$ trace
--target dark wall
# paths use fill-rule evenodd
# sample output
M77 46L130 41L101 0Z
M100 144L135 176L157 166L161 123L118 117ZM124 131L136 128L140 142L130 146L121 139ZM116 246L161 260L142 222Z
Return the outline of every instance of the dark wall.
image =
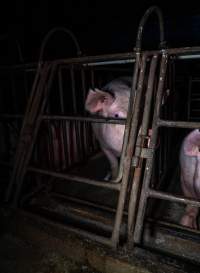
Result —
M26 61L37 61L41 42L44 36L52 27L63 26L72 30L80 42L82 50L86 55L129 51L134 47L137 29L140 19L148 7L154 4L160 6L164 14L166 29L166 35L169 46L177 46L200 45L200 8L191 3L187 3L177 7L168 1L137 1L131 3L128 1L91 1L87 0L83 1L72 1L62 0L52 1L44 0L40 1L12 0L4 2L0 10L0 19L1 17L0 34L1 41L0 48L0 53L5 57L9 57L13 54L7 52L14 52L15 45L11 40L16 38L20 40ZM148 47L156 47L158 34L158 29L153 16L145 32L144 44ZM59 35L51 40L56 58L58 53L62 56L67 56L68 41ZM5 34L12 38L7 42L3 41Z

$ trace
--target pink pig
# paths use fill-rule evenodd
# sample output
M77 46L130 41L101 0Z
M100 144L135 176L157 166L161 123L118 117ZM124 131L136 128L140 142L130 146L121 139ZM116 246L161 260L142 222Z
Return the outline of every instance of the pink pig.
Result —
M116 79L110 82L106 85L100 90L95 88L95 90L90 89L87 96L85 104L85 109L93 114L97 114L102 117L125 118L127 117L128 106L132 81L131 77L125 77ZM95 135L99 142L102 150L108 158L110 164L112 175L112 179L116 179L118 172L118 157L120 157L122 149L125 125L114 124L96 123L92 124Z
M184 195L189 198L200 199L200 150L199 152L200 146L200 133L199 129L195 129L187 135L183 141L180 152L180 156L181 178L181 184ZM180 223L185 226L195 229L197 229L197 218L199 210L198 208L187 204L184 216L182 218Z

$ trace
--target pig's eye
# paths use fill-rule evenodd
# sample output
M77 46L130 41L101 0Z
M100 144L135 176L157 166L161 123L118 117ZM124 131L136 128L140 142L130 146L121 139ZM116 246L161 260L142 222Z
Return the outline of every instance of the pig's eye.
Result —
M119 114L115 114L114 117L117 118L119 117Z

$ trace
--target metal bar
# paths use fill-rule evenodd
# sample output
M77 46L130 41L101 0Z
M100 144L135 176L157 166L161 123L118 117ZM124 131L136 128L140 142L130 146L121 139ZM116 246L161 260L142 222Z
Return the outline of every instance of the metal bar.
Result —
M112 213L116 213L116 209L103 205L98 204L88 201L83 200L78 198L73 197L64 195L62 194L55 193L51 193L51 197L52 196L56 198L61 199L67 202L68 201L74 202L80 204L86 205L94 208L104 210ZM127 213L128 212L124 211L124 215L127 215Z
M138 91L140 94L143 87L143 82L142 80L144 76L144 68L146 67L146 63L144 64L143 61L141 66L141 54L137 52L136 59L136 63L134 69L133 75L132 86L130 94L128 110L128 115L126 121L124 136L123 145L120 160L118 174L115 180L111 180L118 183L122 178L123 169L124 161L125 154L128 142L130 130L132 116L133 110L134 112L136 107L138 109L139 105L135 107L136 101L135 102L136 94ZM145 59L145 54L142 60L144 61ZM139 68L140 70L140 75L139 72ZM138 122L136 119L136 123ZM135 134L134 132L133 135Z
M74 220L80 224L87 224L87 226L93 225L92 226L98 227L98 229L108 233L112 233L112 220L107 217L101 215L101 216L97 214L94 214L94 212L84 211L82 207L81 209L79 206L78 212L76 208L67 206L66 208L63 204L63 210L65 210L61 213L55 209L53 209L50 207L43 205L45 206L40 207L39 210L40 214L44 215L45 216L46 214L52 216L50 215L54 216L54 214L62 216L66 219ZM67 224L68 226L71 224Z
M136 52L127 52L123 53L111 54L104 55L100 55L85 57L78 57L74 58L62 59L50 62L45 62L51 64L55 62L58 64L62 64L81 63L85 65L89 65L91 63L115 60L131 60L135 59L136 55ZM172 56L172 58L176 57L176 59L189 59L200 58L200 47L185 47L181 48L173 48L165 49L165 52L169 55L178 55L176 56ZM27 63L25 64L19 64L11 66L3 65L5 66L0 66L0 70L5 70L18 69L32 69L32 67L37 67L38 63ZM156 55L162 55L162 51L164 50L153 50L151 51L143 51L144 54L148 54L149 56Z
M91 84L92 88L95 88L95 79L94 74L94 70L92 67L91 72Z
M84 66L101 66L105 65L118 64L124 64L131 63L135 63L135 59L129 59L125 60L121 60L105 61L93 62L85 64L82 65Z
M35 124L32 137L30 142L27 145L26 149L24 149L24 157L22 162L21 160L21 168L18 168L18 173L16 176L16 180L18 183L13 201L13 205L16 206L18 201L19 196L23 182L26 171L31 155L33 148L41 122L41 118L40 117L44 110L52 81L53 80L53 76L57 67L56 66L52 66L50 70L49 81L48 79L47 84L45 80L47 78L45 77L42 78L44 86L39 85L39 90L37 95L38 95L33 103L33 106L30 112L30 117L32 124L31 122L32 125L35 120ZM38 109L36 108L35 103L39 104L39 105L37 105L39 108ZM42 104L40 102L39 99L41 100L42 98L43 96ZM34 112L34 108L36 112L40 111L38 113ZM39 106L40 104L42 105L40 107Z
M31 143L31 135L33 130L33 126L36 116L37 118L37 113L40 106L40 102L42 94L41 86L45 84L46 82L46 77L48 77L49 67L49 66L43 68L43 74L41 70L40 72L43 76L44 77L40 77L36 91L31 94L31 97L28 102L29 105L24 120L22 127L23 127L21 132L19 133L22 134L22 139L20 135L20 137L19 146L20 150L18 154L19 160L18 158L16 169L16 173L13 173L13 179L17 180L20 172L24 165L24 161L27 155L27 149L28 147Z
M147 202L149 187L152 171L153 163L153 159L147 159L146 164L144 176L143 187L141 193L140 199L137 216L134 234L134 242L135 242L139 243L141 238L142 232L143 223L144 219ZM168 56L167 56L164 51L162 57L161 62L159 80L157 93L155 109L153 119L152 134L150 142L149 148L154 150L154 154L156 145L158 130L157 123L157 119L160 113L161 104L162 100L162 96L167 67L168 61Z
M59 229L63 231L70 232L74 233L80 236L80 235L87 238L95 241L100 243L111 247L112 245L111 240L108 238L101 236L96 235L90 232L88 232L78 228L75 228L58 223L59 222L52 221L49 219L45 219L45 218L34 214L30 212L28 213L28 217L32 216L30 217L35 220L34 221L34 222L39 224L40 226L41 222L44 226L45 224L47 225L54 228L57 230ZM20 211L23 213L21 214L26 216L27 213L22 210Z
M191 233L191 229L193 234L194 232L194 234L199 236L200 234L200 230L196 230L189 228L188 227L173 223L161 220L159 220L151 218L147 218L147 222L150 223L152 223L157 226L158 225L163 226L167 228L174 229L178 229L182 231L190 231Z
M128 183L129 179L131 165L133 152L134 151L135 143L137 135L138 127L138 121L140 105L144 81L144 78L146 66L146 56L144 55L142 56L142 60L140 65L140 56L138 53L138 57L134 73L133 84L132 88L131 93L132 94L129 109L129 114L127 118L127 123L126 128L127 132L125 132L127 136L127 142L129 135L129 141L126 146L124 144L125 149L125 153L123 159L123 173L121 187L118 201L114 227L112 235L112 244L116 249L119 239L120 227L122 220L123 213L127 188ZM137 85L138 71L137 71L140 67L139 79ZM137 89L132 89L137 87Z
M14 162L15 162L12 174L9 183L6 194L5 200L8 201L11 195L11 192L14 181L17 181L20 172L23 167L24 161L25 156L26 158L27 147L30 143L29 144L30 140L32 131L31 125L32 125L30 120L33 116L30 116L31 112L31 107L34 106L35 99L35 95L37 97L39 91L40 93L40 88L37 87L41 85L41 83L45 84L46 74L48 74L49 68L50 67L45 65L43 69L43 78L40 77L42 72L42 68L40 65L38 68L37 74L36 74L31 93L28 103L25 116L24 117L23 124L20 133L20 139L17 146L17 149ZM36 105L37 108L40 105Z
M182 121L177 121L163 120L158 118L157 122L157 126L167 127L174 128L172 127L177 128L192 128L190 129L200 128L200 122Z
M60 173L46 170L43 170L38 168L32 167L28 167L28 171L29 171L41 174L52 176L58 178L64 179L66 180L70 180L76 182L80 182L88 184L93 185L100 187L113 189L119 191L120 189L120 184L118 183L112 183L108 182L100 181L95 180L82 177L76 175Z
M65 126L66 122L64 121L62 121L60 125L59 123L59 125L61 129L61 133L62 131L60 138L61 136L61 140L62 150L61 148L62 156L62 168L61 168L62 170L67 168L67 162L66 157L67 159L67 152L66 154L67 147L66 143L67 139L66 137L66 133L65 129L66 130Z
M83 94L83 101L85 101L86 97L86 85L85 72L83 67L81 67L81 79Z
M200 207L200 201L196 201L192 199L183 197L181 197L171 194L159 191L153 190L149 190L148 193L148 197L152 197L155 198L169 201L176 202L184 204L189 205Z
M189 79L188 90L187 105L187 120L190 120L191 108L191 96L192 92L191 94L192 90L192 78L190 75Z
M143 141L142 137L147 135L148 133L148 129L150 114L152 100L154 83L155 75L158 61L158 57L156 54L152 59L149 73L147 90L145 96L145 102L143 116L142 123L136 146L142 148L143 146L142 140ZM139 161L141 161L139 165L135 170L133 180L131 191L129 204L128 211L128 238L129 246L132 247L133 245L133 232L135 224L136 214L136 208L138 200L138 196L140 181L141 172L142 168L141 169L142 163L142 159Z
M75 46L76 50L77 56L80 56L82 54L80 48L79 44L75 36L72 31L68 30L67 28L61 27L56 27L52 29L45 35L45 36L43 40L41 45L39 58L39 62L43 61L44 54L47 43L51 37L51 36L57 32L63 32L69 36L72 40Z
M30 96L27 106L25 115L23 121L22 127L20 132L19 141L18 143L14 161L14 167L11 176L6 192L5 197L5 199L6 203L9 199L11 195L11 191L14 183L18 168L19 163L20 165L21 155L21 151L25 150L24 149L24 144L21 140L23 139L24 132L26 127L26 125L28 122L30 108L32 104L35 93L36 88L39 82L41 74L41 66L38 66L38 68L33 84Z
M77 112L76 95L75 84L74 69L73 65L71 65L70 69L71 83L72 87L71 85L72 89L72 99L73 101L72 100L73 106L73 113L76 114Z
M84 65L94 62L104 61L115 60L134 59L136 54L135 52L130 52L132 53L113 54L109 55L94 56L78 58L74 58L65 60L54 61L58 63L61 62L65 64L73 63L74 64L79 63L86 64ZM166 49L146 51L143 51L143 55L144 54L148 56L158 55L162 55L164 51L167 55L178 55L170 57L172 58L174 57L179 58L179 57L183 58L190 55L193 57L196 52L197 59L198 58L200 54L200 47L184 47L182 48L172 48Z
M121 124L126 124L126 119L112 118L102 118L96 117L94 118L90 117L72 116L67 116L49 115L43 115L42 118L44 120L58 120L62 121L66 120L67 121L71 120L76 121L88 122L103 123Z
M187 60L198 59L200 58L200 54L195 54L197 55L184 55L180 56L182 55L178 56L177 55L177 59L183 60Z
M158 18L160 33L160 48L162 48L166 47L166 43L164 39L164 25L163 16L161 10L156 6L151 6L145 13L140 21L137 34L136 45L136 51L141 51L142 34L143 34L144 27L146 23L149 18L149 17L153 12L156 13L156 14Z
M58 71L58 76L59 90L60 104L61 109L61 113L63 114L65 109L64 108L63 93L62 77L62 72L61 67Z
M87 131L88 126L87 126L86 122L83 122L82 126L83 130L82 128L83 134L83 150L84 156L87 155L88 145L87 146L88 140L88 129ZM86 84L85 71L83 67L81 67L81 79L83 94L83 100L85 103L86 95ZM83 111L85 114L85 107Z

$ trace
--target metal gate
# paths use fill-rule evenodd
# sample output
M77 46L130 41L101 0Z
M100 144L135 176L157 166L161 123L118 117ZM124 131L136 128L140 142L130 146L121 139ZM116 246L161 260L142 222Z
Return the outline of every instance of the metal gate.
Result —
M40 60L25 114L15 157L15 164L7 190L5 198L7 202L11 201L14 206L22 206L27 207L26 201L30 199L39 192L43 191L52 199L56 197L62 198L66 198L66 195L58 193L51 188L55 186L55 180L59 179L69 184L69 182L78 183L78 188L82 184L108 189L115 194L116 204L116 208L111 208L103 204L105 203L97 204L71 196L67 199L77 204L84 205L93 209L102 209L114 215L112 221L108 219L102 214L98 216L101 221L96 221L94 212L82 212L80 207L70 208L67 216L69 217L71 211L81 211L81 218L79 214L74 221L82 219L82 222L90 223L94 226L106 227L105 235L97 235L79 228L68 225L68 229L108 245L116 247L119 239L129 175L129 172L133 149L133 141L128 144L129 132L131 139L133 133L130 128L133 113L134 93L133 87L130 100L130 109L127 120L95 118L85 116L82 103L85 101L87 81L89 77L92 86L103 78L95 76L100 69L102 74L107 70L111 73L121 73L123 70L123 66L131 66L127 69L133 74L133 64L135 57L134 53L119 54L89 57L80 57L64 60L59 60L51 62L45 62ZM96 144L93 138L90 126L90 122L102 122L126 124L122 155L120 160L120 164L118 176L115 181L111 181L107 182L81 176L73 173L73 166L86 159L91 152L95 152ZM38 138L41 133L40 128L46 128L48 136L44 139L43 146L47 142L49 148L45 151L49 156L50 160L44 160L46 164L40 161L43 155L38 148ZM59 145L61 150L65 149L68 158L62 161L62 166L60 166L57 153L53 149L57 150ZM71 93L69 96L71 98L70 102L65 103L64 84L68 84L70 81ZM80 83L78 87L82 90L80 93L76 92L77 85L75 80L78 76ZM134 74L138 75L139 65L137 63ZM41 52L42 57L45 44L48 39L45 39ZM64 83L63 76L63 70L68 81ZM80 136L84 138L80 146ZM108 69L108 66L117 66ZM58 97L58 103L54 103ZM136 137L136 129L133 136ZM30 209L35 210L34 205ZM89 220L85 219L89 214ZM140 79L142 76L142 72L140 72ZM59 164L50 164L53 162ZM137 84L137 80L133 85ZM56 91L54 94L52 90Z
M142 55L151 60L150 77L146 91L141 127L138 135L132 164L134 174L129 203L128 214L128 243L131 250L135 246L140 246L152 249L156 249L164 253L170 253L176 256L186 258L199 263L199 254L197 250L199 247L199 230L195 230L181 226L178 217L174 220L168 219L163 220L156 216L152 218L152 214L156 215L160 207L160 214L164 213L162 202L167 201L170 205L176 203L174 210L179 210L179 204L182 204L200 207L200 202L191 198L187 198L180 192L176 193L172 187L176 188L178 186L169 184L173 182L180 183L179 165L178 156L173 155L173 148L178 155L180 147L175 147L175 137L179 143L188 130L183 132L178 129L190 129L199 128L200 124L198 121L198 104L196 107L196 115L191 114L194 109L193 103L197 101L198 91L192 88L191 81L199 83L195 76L198 71L198 67L193 76L191 76L193 67L195 62L198 66L200 47L188 47L186 48L164 49L165 50L143 52ZM165 113L164 105L169 95L169 104L170 104L170 96L173 97L177 91L174 87L170 86L170 79L172 70L176 61L180 67L185 65L189 67L188 72L189 91L186 95L182 92L179 104L182 106L181 111L186 113L180 117L172 113L174 105L170 105L171 110ZM160 65L156 80L155 73L155 67L159 59ZM152 87L157 82L155 94ZM195 99L191 99L193 93L197 92ZM161 185L165 179L168 186ZM148 130L152 127L150 136L148 136ZM182 76L181 81L185 84L185 80ZM160 176L160 170L164 172ZM172 181L169 180L170 174ZM171 186L171 192L168 191ZM174 86L176 81L173 81ZM139 26L143 29L143 26Z
M176 104L172 104L176 90L172 90L174 82L174 63L178 60L188 60L199 59L200 47L167 49L165 44L162 14L157 7L151 7L144 15L139 25L136 46L134 53L129 53L87 57L79 57L48 62L40 59L30 97L27 106L16 154L14 167L6 194L6 201L11 201L15 207L19 205L32 212L46 215L63 222L67 221L67 229L115 248L119 242L127 242L131 249L136 245L143 245L197 260L199 255L194 255L195 250L188 252L181 243L177 251L169 247L168 238L164 239L150 236L152 227L162 225L169 231L176 230L175 238L179 230L188 232L188 228L183 228L179 225L149 218L149 212L158 205L151 200L163 200L199 206L200 202L162 191L162 181L167 180L167 173L171 171L169 162L172 151L174 133L162 131L171 128L200 128L200 122L178 120L173 115ZM98 122L116 124L125 124L125 135L118 176L115 181L104 181L102 177L98 180L92 176L87 177L82 171L80 164L97 158L99 154L98 145L95 140L91 128L91 122ZM130 73L133 78L127 120L112 118L107 119L90 117L85 113L83 105L88 88L101 86L105 80L109 80L123 73ZM143 29L148 17L155 12L158 18L160 30L160 50L142 51L141 44ZM94 198L81 197L73 194L78 187L81 192L87 193L93 188ZM190 234L195 238L195 245L198 249L197 238L200 232L192 230ZM54 203L69 220L63 219L55 208ZM39 202L35 197L39 192L43 193ZM73 35L78 54L80 49ZM45 44L49 37L48 35L41 51L42 57ZM186 105L186 117L191 108ZM107 200L113 199L112 207ZM39 147L46 145L47 149L43 150ZM44 196L47 201L41 203ZM102 200L102 196L108 197ZM67 97L65 91L69 92ZM94 194L100 192L99 196Z

